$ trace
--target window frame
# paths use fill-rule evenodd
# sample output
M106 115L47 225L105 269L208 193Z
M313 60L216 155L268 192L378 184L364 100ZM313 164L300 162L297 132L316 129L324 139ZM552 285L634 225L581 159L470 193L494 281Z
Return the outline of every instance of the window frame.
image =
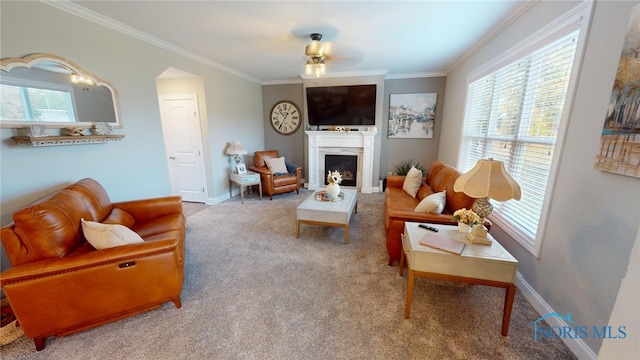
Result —
M499 214L494 213L488 217L493 223L504 231L534 256L539 259L541 253L554 191L567 131L572 112L574 100L588 33L594 2L584 2L574 8L505 52L468 74L465 104L465 115L460 133L460 151L465 143L464 127L470 114L470 87L473 82L494 73L542 48L548 44L577 30L579 31L573 63L561 118L558 128L553 154L537 229L533 238L526 231ZM458 166L462 165L465 154L461 150L458 156ZM470 170L460 168L462 172Z

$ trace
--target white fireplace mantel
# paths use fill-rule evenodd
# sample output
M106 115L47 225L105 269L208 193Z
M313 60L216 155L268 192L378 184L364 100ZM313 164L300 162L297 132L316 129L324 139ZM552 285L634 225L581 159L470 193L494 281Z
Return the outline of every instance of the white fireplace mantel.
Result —
M308 137L308 164L309 168L308 181L308 188L312 190L316 190L324 187L324 159L320 158L323 148L361 149L362 154L362 159L358 162L361 167L357 170L362 176L362 182L359 190L363 193L371 193L378 188L374 188L373 180L374 150L374 138L378 130L374 128L373 131L350 131L346 132L328 131L305 131Z

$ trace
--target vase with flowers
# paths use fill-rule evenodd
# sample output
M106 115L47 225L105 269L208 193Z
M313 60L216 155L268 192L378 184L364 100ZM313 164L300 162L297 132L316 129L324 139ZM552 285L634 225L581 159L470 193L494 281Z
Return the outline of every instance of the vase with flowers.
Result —
M479 224L481 218L473 211L465 208L461 208L463 209L456 210L453 214L452 220L458 222L458 230L463 233L469 232L473 226Z

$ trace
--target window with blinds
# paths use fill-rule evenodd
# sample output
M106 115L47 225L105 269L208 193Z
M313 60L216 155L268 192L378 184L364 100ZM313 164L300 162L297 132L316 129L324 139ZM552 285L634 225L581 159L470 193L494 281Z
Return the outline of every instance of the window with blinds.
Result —
M550 173L553 167L554 153L561 124L580 30L574 30L550 39L548 35L544 43L537 41L535 46L524 46L530 49L517 59L474 80L468 86L467 104L459 167L463 172L471 169L479 159L493 158L504 162L505 168L521 186L522 196L521 201L492 202L494 209L492 220L498 224L505 224L508 228L517 232L516 240L528 242L527 247L533 249L543 209Z

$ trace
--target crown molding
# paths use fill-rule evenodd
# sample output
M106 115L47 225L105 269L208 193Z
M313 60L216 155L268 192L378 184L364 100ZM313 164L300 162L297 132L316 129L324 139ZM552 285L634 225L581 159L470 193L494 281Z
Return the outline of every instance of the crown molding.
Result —
M320 78L337 78L354 77L377 76L386 76L388 70L384 69L378 70L359 71L347 72L326 72L328 73ZM317 79L315 76L311 75L300 74L300 78L304 80L310 80Z
M520 3L518 7L512 11L512 13L499 24L489 33L481 39L468 51L461 57L447 70L447 74L453 71L462 64L503 31L521 16L541 0L528 0Z
M412 73L408 73L390 74L385 77L385 79L404 79L421 78L444 77L448 76L446 71L441 71L439 72L434 72Z
M260 80L231 68L210 60L202 56L150 35L124 24L77 5L67 0L39 0L40 2L97 24L124 34L158 47L193 60L252 82L260 84Z
M278 85L297 84L301 84L303 83L302 79L298 78L294 78L296 79L291 79L273 80L269 80L261 82L261 85Z

